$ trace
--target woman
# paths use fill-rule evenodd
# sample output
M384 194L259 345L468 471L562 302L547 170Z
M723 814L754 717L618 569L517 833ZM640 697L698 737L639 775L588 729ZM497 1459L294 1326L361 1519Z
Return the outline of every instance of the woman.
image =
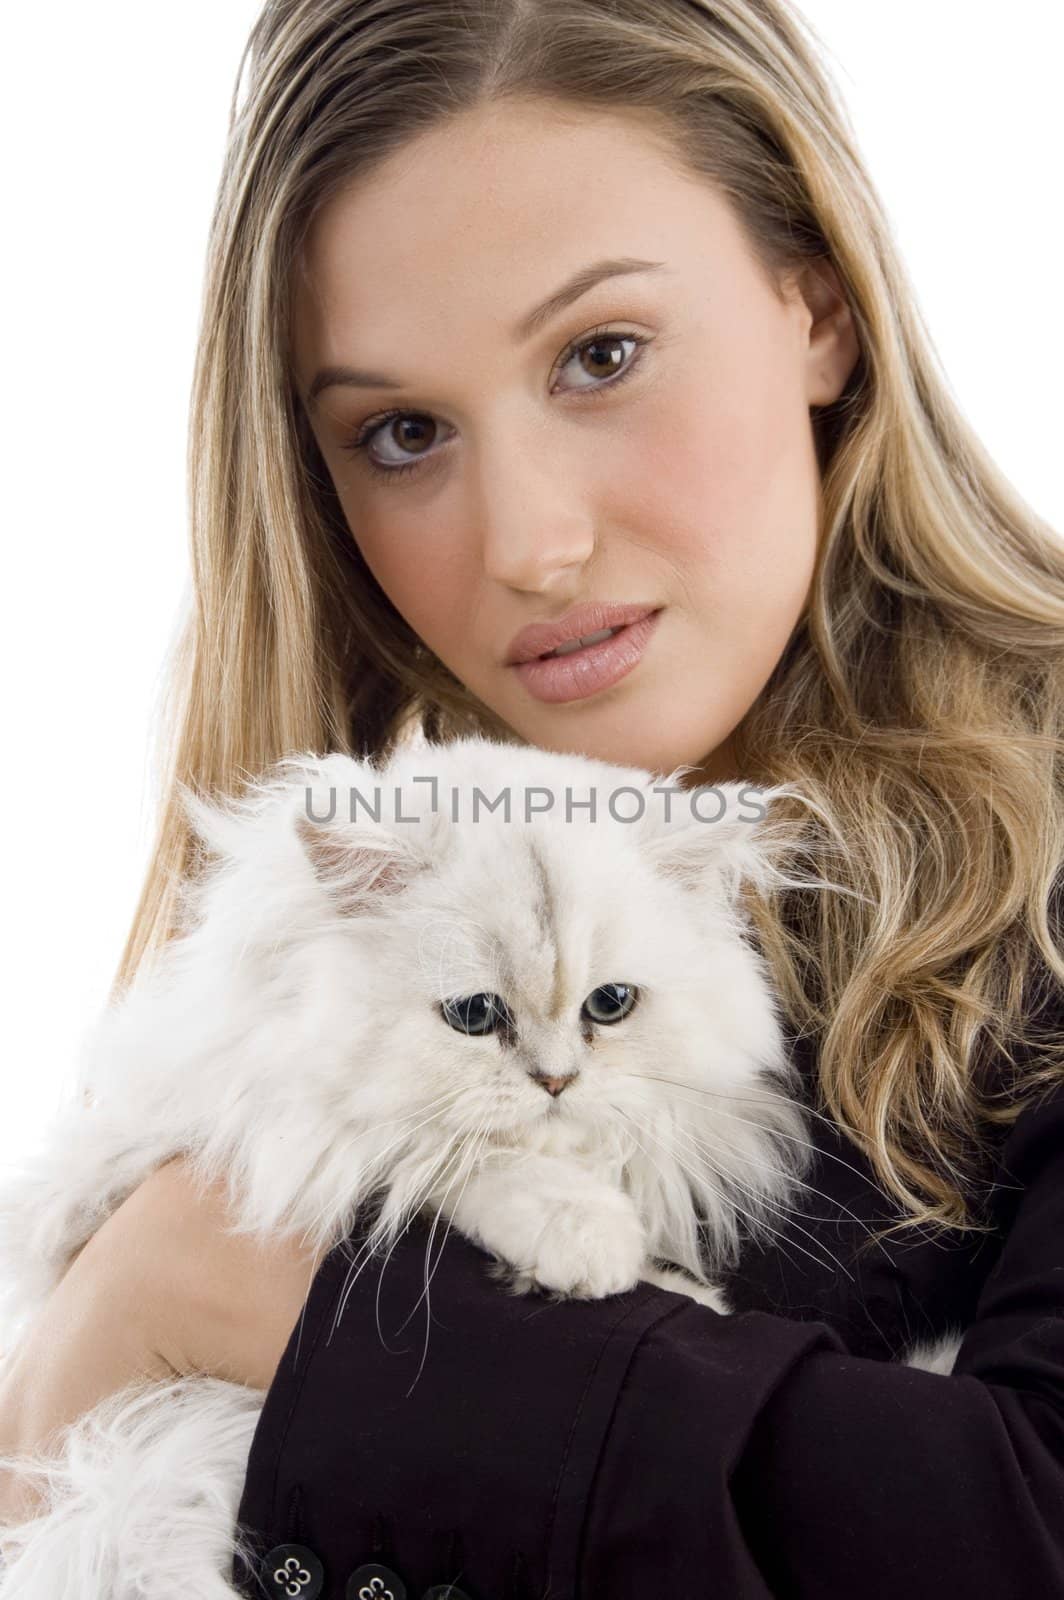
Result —
M797 780L848 840L847 895L758 905L756 922L821 1114L810 1213L781 1220L779 1252L748 1253L731 1287L740 1314L726 1318L651 1288L538 1316L489 1284L478 1251L452 1233L432 1283L445 1309L420 1390L373 1336L375 1282L346 1342L326 1339L343 1267L227 1236L220 1196L194 1193L179 1162L160 1170L100 1231L70 1269L5 1385L4 1441L30 1446L137 1372L207 1371L270 1388L241 1514L268 1554L257 1593L388 1592L485 1595L688 1593L1020 1596L1064 1592L1064 1074L1055 1032L1064 970L1050 910L1064 845L1059 763L1064 712L1064 551L989 462L939 377L878 203L799 21L781 0L278 0L260 17L215 215L190 437L195 605L176 668L168 803L118 983L170 934L177 879L195 868L175 798L178 782L222 792L292 749L384 751L415 722L440 738L465 729L706 779ZM653 616L549 668L520 666L517 634L559 620L580 638L616 623L603 603ZM890 1364L905 1336L971 1324L950 1377ZM393 1252L382 1285L420 1282L425 1238L415 1227ZM845 1218L886 1223L882 1253L842 1249Z

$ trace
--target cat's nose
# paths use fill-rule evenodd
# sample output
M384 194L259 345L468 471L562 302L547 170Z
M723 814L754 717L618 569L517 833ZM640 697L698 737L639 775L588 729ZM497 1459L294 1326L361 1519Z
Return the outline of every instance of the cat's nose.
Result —
M547 1077L537 1074L533 1074L534 1080L555 1098L575 1079L576 1074L562 1077Z

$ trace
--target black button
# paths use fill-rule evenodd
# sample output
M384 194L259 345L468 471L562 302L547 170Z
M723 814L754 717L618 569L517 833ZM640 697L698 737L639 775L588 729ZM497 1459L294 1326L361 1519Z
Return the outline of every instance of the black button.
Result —
M346 1589L346 1600L406 1600L407 1594L406 1585L393 1570L376 1563L369 1563L360 1566L348 1579Z
M324 1586L324 1568L318 1557L306 1546L287 1542L272 1549L263 1560L260 1574L265 1593L272 1600L317 1600Z
M422 1600L470 1600L466 1594L454 1585L450 1584L438 1584L429 1588L422 1597Z

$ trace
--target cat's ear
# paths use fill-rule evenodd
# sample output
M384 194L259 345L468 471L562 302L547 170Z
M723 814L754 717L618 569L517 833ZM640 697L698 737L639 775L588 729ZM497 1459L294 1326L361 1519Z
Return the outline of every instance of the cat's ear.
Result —
M418 875L440 860L445 846L445 824L435 806L435 790L420 784L396 785L391 774L367 762L334 752L322 758L289 763L290 793L295 806L293 828L301 848L314 873L342 915L355 916L373 911L381 902L402 893Z
M703 893L710 891L729 905L736 903L743 884L751 882L764 887L780 882L779 857L792 838L793 830L772 817L772 800L795 793L789 786L757 786L735 780L673 794L666 808L663 796L651 796L660 804L648 805L643 817L642 851L656 871L686 888Z
M423 851L378 825L317 822L302 811L294 819L295 832L315 874L342 915L355 916L372 911L378 903L402 892L427 865Z

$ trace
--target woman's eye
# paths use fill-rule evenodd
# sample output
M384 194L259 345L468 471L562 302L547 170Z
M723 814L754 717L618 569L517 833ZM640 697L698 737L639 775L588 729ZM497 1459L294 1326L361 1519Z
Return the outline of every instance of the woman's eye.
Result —
M568 349L561 370L590 351L593 366L605 369L588 373L593 381L586 385L577 385L578 388L599 388L606 382L615 381L631 372L637 364L633 356L649 341L636 335L617 333L601 330L584 338ZM631 358L613 359L618 347L627 344L635 346Z
M428 413L393 411L366 420L352 440L340 446L349 453L363 452L370 470L380 478L395 478L419 469L425 461L432 458L422 446L433 444L438 425ZM561 362L561 371L588 355L589 362L579 368L592 381L576 385L576 389L595 394L607 387L612 388L634 373L639 364L642 348L651 341L643 336L602 329L593 331L568 347ZM379 435L383 443L393 445L400 455L390 459L374 453L368 447ZM628 344L635 348L627 360L616 356L617 347ZM415 447L415 455L408 448L409 444Z
M509 1014L505 1003L499 995L481 992L468 996L454 997L440 1003L440 1011L445 1021L455 1030L470 1035L483 1035L499 1030L509 1023Z
M620 1021L631 1011L636 1001L638 991L633 985L611 983L599 987L588 996L582 1008L583 1014L592 1021L602 1025L609 1025Z

